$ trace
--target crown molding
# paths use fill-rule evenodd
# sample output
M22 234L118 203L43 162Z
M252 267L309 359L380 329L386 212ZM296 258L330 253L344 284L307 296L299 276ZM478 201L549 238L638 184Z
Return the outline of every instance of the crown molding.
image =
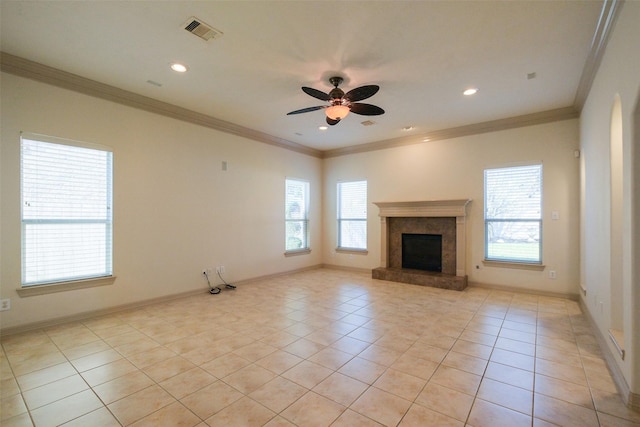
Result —
M49 84L135 108L261 142L321 159L366 152L393 148L422 143L428 138L429 142L485 133L570 119L579 118L579 112L573 106L524 115L438 130L424 134L378 141L370 143L322 151L210 116L160 101L51 67L0 51L0 71Z
M591 45L589 54L587 57L577 89L573 105L578 112L581 112L590 91L597 72L601 63L608 41L621 8L625 0L604 0L599 19L594 34Z
M322 152L318 150L280 138L207 115L190 110L89 79L0 51L0 70L5 72L81 93L172 118L261 142L307 155L318 158L322 158Z
M524 115L444 129L423 134L385 140L369 143L329 150L323 152L323 158L328 158L346 155L393 148L455 138L528 126L578 118L580 113L572 106L562 108Z

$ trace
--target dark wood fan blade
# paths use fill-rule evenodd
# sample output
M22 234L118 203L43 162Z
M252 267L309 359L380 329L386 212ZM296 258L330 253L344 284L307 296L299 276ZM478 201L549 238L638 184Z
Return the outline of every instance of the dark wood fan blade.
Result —
M340 122L340 119L332 119L328 117L326 117L326 122L330 125L332 126L335 125Z
M315 107L310 107L293 111L292 111L286 114L288 115L291 115L304 113L326 108L326 106L313 106Z
M377 106L369 104L363 103L352 103L350 106L350 111L356 114L368 116L380 115L386 113L383 109Z
M324 101L328 101L330 100L330 96L328 94L316 89L308 87L302 87L302 90L307 94L313 97Z
M351 90L345 94L344 98L351 102L355 102L363 100L368 98L372 96L379 91L379 85L365 85L367 86L362 86Z

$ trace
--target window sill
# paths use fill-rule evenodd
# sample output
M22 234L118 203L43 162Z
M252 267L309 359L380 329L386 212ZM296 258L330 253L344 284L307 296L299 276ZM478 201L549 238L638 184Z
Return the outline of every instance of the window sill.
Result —
M311 249L310 248L306 248L304 249L285 251L284 256L287 257L302 255L310 254L311 253Z
M531 263L521 262L505 261L483 260L482 262L484 266L491 267L496 267L507 268L528 270L537 271L543 271L546 266L540 263Z
M117 276L104 276L106 277L101 277L82 280L71 281L29 286L16 289L17 292L20 297L29 297L73 290L100 286L111 285L115 282Z
M368 250L366 249L346 248L339 247L335 249L337 253L353 254L360 255L366 255L368 254Z

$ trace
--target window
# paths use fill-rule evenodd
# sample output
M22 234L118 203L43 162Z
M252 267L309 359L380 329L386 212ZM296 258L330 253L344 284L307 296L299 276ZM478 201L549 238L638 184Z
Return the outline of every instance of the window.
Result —
M22 134L21 139L21 209L22 243L22 287L35 285L112 276L112 152L103 147L35 135Z
M498 261L532 263L541 263L542 191L542 164L494 169L487 169L484 174L485 196L485 251L486 259L490 261Z
M308 213L309 183L305 181L293 179L286 179L285 186L285 250L288 252L292 251L309 250L308 227Z
M337 186L337 194L338 198L337 205L338 227L338 247L344 249L367 250L367 181L353 181L351 182L339 182Z

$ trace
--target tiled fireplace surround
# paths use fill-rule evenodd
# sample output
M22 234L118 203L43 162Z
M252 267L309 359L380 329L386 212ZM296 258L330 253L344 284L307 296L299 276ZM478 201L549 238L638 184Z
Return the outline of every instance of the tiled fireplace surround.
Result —
M384 202L374 203L380 208L381 226L381 266L372 271L372 278L456 290L463 290L467 287L465 229L466 207L470 199L453 200L397 202ZM442 269L441 273L402 268L402 233L425 234L442 234Z

